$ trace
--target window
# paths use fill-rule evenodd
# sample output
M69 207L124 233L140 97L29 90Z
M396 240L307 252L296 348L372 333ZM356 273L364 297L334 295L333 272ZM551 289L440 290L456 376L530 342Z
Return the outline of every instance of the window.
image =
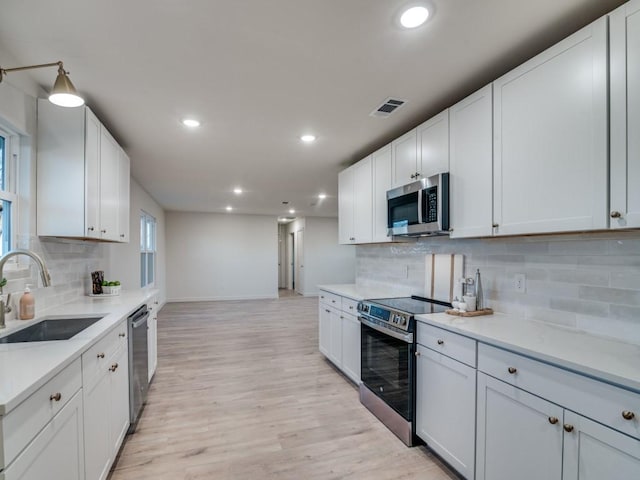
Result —
M16 169L17 154L19 143L19 137L5 130L0 129L0 247L2 256L10 250L13 244L14 223L13 219L17 217L16 206L17 206L16 183L15 175Z
M140 245L141 253L140 260L141 282L141 287L153 286L155 282L155 268L156 246L156 219L143 211L140 218Z

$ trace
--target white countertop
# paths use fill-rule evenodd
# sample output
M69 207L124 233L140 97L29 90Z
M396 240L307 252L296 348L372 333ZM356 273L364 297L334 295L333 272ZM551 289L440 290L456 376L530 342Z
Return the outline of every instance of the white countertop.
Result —
M387 298L390 296L388 291L374 289L358 286L354 284L335 284L333 285L319 285L318 289L332 293L358 301L368 299L383 298Z
M479 341L499 347L540 360L629 389L640 392L640 346L600 337L576 330L536 321L529 321L502 314L474 317L459 317L441 313L415 316L417 320L473 338Z
M124 291L120 296L100 298L83 297L69 303L48 310L34 320L26 321L16 320L8 323L6 330L0 330L0 335L4 336L35 323L45 318L59 318L72 316L105 316L100 320L68 340L6 344L0 344L0 415L5 415L76 359L86 350L113 329L118 323L151 297L156 294L158 290L139 290L130 292Z

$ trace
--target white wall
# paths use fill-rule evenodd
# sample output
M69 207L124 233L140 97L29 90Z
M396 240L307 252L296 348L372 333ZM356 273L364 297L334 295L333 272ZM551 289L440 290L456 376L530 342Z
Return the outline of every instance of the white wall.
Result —
M160 305L166 302L166 252L165 229L165 212L158 204L140 185L137 181L131 178L130 207L130 242L126 244L116 244L110 245L110 254L109 269L111 277L119 279L122 283L123 289L129 290L140 288L141 275L140 270L140 216L142 210L156 218L156 279L154 287L160 291L159 296Z
M278 231L276 217L253 215L237 215L205 213L166 212L167 276L167 301L197 301L258 298L278 298Z
M355 283L355 268L356 250L354 246L338 244L338 220L334 218L311 217L297 219L289 224L287 230L288 234L304 229L304 261L303 295L318 295L318 285Z

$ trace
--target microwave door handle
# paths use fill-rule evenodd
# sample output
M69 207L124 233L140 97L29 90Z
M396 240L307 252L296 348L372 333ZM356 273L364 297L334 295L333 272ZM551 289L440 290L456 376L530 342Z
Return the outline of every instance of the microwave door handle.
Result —
M423 222L422 207L423 203L422 199L423 195L423 189L419 189L421 190L418 190L418 224L422 224Z

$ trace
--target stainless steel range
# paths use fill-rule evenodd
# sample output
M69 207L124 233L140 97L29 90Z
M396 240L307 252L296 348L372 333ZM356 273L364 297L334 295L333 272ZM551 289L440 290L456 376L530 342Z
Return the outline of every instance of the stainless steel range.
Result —
M451 307L450 303L436 301L416 296L408 297L366 300L359 303L358 309L361 326L361 372L360 401L409 447L418 443L415 434L415 390L416 376L415 315L442 312Z

